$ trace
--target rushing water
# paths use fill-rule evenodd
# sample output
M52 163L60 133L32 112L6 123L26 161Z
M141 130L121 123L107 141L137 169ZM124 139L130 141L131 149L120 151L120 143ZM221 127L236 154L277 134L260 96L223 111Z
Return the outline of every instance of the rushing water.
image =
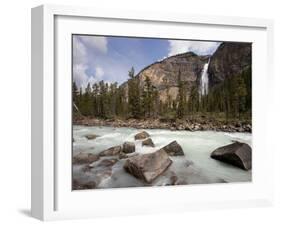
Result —
M164 185L169 184L170 177L175 174L185 184L189 184L227 182L244 182L251 181L251 171L245 171L241 169L210 158L211 152L221 146L229 144L235 140L247 143L251 146L251 133L232 133L208 131L199 131L195 132L162 130L158 129L146 130L150 135L156 147L141 147L141 141L134 141L134 135L142 130L130 128L96 127L74 126L73 131L74 142L73 145L73 153L74 155L80 152L87 152L96 154L110 147L121 144L126 141L131 141L136 143L136 152L141 153L150 153L155 151L175 140L181 145L185 153L185 156L171 157L173 163L165 173L153 182L153 185ZM124 171L123 166L125 160L123 159L116 163L113 167L111 177L107 174L103 175L102 169L94 169L90 172L83 172L80 166L73 166L73 177L85 182L93 180L98 181L98 187L102 188L140 186L146 186L141 181L135 178ZM87 140L84 136L88 134L95 134L100 136L93 140Z
M209 82L209 77L208 72L209 60L208 63L205 64L202 71L200 83L200 96L203 96L208 94Z

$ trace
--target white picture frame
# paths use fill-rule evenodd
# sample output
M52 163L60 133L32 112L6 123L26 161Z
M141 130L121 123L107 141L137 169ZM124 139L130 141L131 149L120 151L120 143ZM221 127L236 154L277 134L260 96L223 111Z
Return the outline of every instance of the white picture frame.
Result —
M273 201L273 178L268 176L273 170L273 152L266 141L267 131L266 119L271 116L268 110L271 103L265 99L271 92L272 81L273 43L273 24L272 20L234 17L208 16L174 14L146 12L140 12L93 9L89 8L51 5L44 5L32 9L32 187L32 200L31 212L33 217L43 220L49 220L137 214L164 212L173 212L200 209L219 208L247 207L271 205ZM69 96L71 92L69 81L71 74L69 64L71 60L69 40L69 34L74 33L92 32L88 25L98 28L95 33L106 35L121 33L130 36L150 36L155 28L160 27L153 36L160 37L164 36L197 39L247 41L253 42L254 47L253 54L253 146L254 153L253 164L253 182L246 184L229 184L195 185L149 188L112 189L72 192L69 179L71 175L71 155L70 142L71 132ZM121 27L122 32L113 27L116 22ZM192 33L187 38L188 29L194 29ZM109 207L106 200L112 202ZM59 103L66 103L63 107ZM167 25L170 29L165 29Z

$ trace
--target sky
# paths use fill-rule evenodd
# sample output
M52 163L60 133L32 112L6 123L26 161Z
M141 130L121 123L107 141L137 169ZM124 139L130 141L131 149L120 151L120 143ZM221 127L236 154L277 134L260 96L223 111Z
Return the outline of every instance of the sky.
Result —
M92 84L104 80L105 82L112 83L116 82L120 85L128 79L128 72L133 66L136 74L145 67L157 61L161 61L167 57L181 53L192 51L198 55L211 55L216 50L220 43L221 42L195 41L142 38L115 37L86 35L73 35L73 78L79 88L80 87L85 88L89 82Z

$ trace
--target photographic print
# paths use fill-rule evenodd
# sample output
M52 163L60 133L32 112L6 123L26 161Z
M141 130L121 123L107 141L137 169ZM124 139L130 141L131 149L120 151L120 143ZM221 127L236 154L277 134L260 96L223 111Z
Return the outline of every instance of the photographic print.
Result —
M252 176L252 49L252 43L193 40L185 40L133 37L105 36L72 34L72 181L72 190L163 186L221 183L251 182Z

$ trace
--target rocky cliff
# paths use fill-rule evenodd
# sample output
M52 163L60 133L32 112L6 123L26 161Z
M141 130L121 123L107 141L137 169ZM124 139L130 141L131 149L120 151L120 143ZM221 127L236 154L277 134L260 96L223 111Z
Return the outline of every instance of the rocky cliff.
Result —
M159 91L160 98L164 103L167 98L167 93L172 99L172 100L176 99L178 91L177 83L179 71L181 72L181 80L186 84L187 90L187 97L188 97L191 87L198 84L201 72L203 68L204 64L208 62L209 56L199 56L192 52L185 53L169 57L159 62L154 63L146 67L139 72L136 76L140 81L140 85L143 86L146 76L151 80L153 86Z
M222 43L218 48L211 58L208 70L209 76L210 85L212 86L224 81L224 79L229 77L241 74L247 67L251 66L252 56L252 45L249 43L240 43L229 42L225 43Z

